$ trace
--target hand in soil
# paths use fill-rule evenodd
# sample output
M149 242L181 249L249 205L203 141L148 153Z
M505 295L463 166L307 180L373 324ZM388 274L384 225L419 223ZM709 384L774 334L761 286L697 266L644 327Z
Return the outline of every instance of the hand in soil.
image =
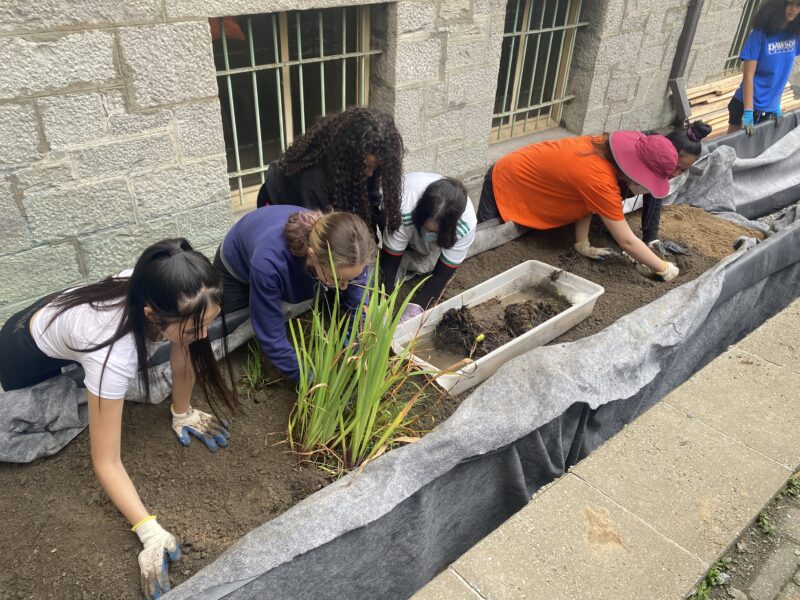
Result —
M615 251L609 248L601 247L592 247L588 239L574 243L573 247L576 252L587 258L601 262L608 258L617 254Z
M677 277L680 273L679 269L675 264L665 260L666 266L665 270L661 272L657 272L645 265L638 263L636 265L637 271L643 276L656 281L667 282L671 281Z
M154 517L152 517L137 525L134 530L145 548L137 555L140 568L142 591L149 600L159 598L170 589L168 574L168 560L174 562L180 558L180 549L174 536L169 533L160 526Z
M180 443L184 446L190 445L190 434L202 441L212 453L220 447L227 446L229 435L227 428L213 415L191 408L186 413L180 414L172 413L172 427Z
M648 243L649 248L663 257L667 255L684 255L688 254L688 250L676 242L669 240L657 240Z

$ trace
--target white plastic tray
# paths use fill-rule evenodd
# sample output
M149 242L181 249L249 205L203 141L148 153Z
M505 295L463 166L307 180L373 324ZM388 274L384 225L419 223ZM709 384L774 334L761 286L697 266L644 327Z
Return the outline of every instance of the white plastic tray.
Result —
M448 310L465 306L474 306L494 298L500 299L535 286L545 280L549 280L559 293L572 304L570 308L489 353L467 364L459 370L440 374L435 378L437 383L452 394L456 395L484 381L506 362L536 347L546 344L590 316L597 298L605 291L603 287L564 270L555 281L550 279L551 275L560 269L538 261L530 260L500 274L430 309L421 315L400 324L393 338L393 350L398 353L416 336L431 333ZM442 371L416 355L411 354L411 360L425 369L437 372Z

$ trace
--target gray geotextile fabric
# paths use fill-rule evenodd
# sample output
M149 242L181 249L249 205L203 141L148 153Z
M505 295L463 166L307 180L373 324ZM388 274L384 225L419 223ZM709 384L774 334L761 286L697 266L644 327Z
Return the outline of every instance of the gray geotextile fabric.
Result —
M69 377L61 375L26 389L0 393L0 431L4 432L0 437L0 462L28 463L40 457L54 454L78 435L88 425L87 397L85 388L78 388L75 382Z
M789 130L777 141L753 157L745 158L738 156L737 142L748 144L746 150L751 153L768 140L767 134L773 135L774 126L770 123L761 126L753 137L742 139L743 133L737 133L729 146L722 141L692 166L684 183L677 191L665 199L665 203L688 203L745 226L767 233L771 228L754 219L795 203L800 197L800 127Z

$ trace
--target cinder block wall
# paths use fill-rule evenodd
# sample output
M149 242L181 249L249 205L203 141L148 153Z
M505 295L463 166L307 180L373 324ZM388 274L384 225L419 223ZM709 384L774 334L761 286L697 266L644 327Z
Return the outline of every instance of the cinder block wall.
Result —
M740 0L706 0L698 27L687 67L686 79L688 88L715 81L721 78L727 57L741 17L744 2Z
M588 21L588 25L580 31L577 40L571 74L570 90L576 97L565 110L564 124L572 131L590 134L621 129L652 129L666 126L674 115L667 94L668 79L678 41L685 18L688 0L598 0L583 2L582 21Z

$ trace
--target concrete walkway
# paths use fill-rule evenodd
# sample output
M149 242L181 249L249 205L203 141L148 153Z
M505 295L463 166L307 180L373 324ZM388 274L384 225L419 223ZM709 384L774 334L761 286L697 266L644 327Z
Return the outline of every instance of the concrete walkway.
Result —
M416 600L534 599L559 600L682 599L800 466L800 299L732 347L555 482L540 491L529 504L455 562L412 598Z

